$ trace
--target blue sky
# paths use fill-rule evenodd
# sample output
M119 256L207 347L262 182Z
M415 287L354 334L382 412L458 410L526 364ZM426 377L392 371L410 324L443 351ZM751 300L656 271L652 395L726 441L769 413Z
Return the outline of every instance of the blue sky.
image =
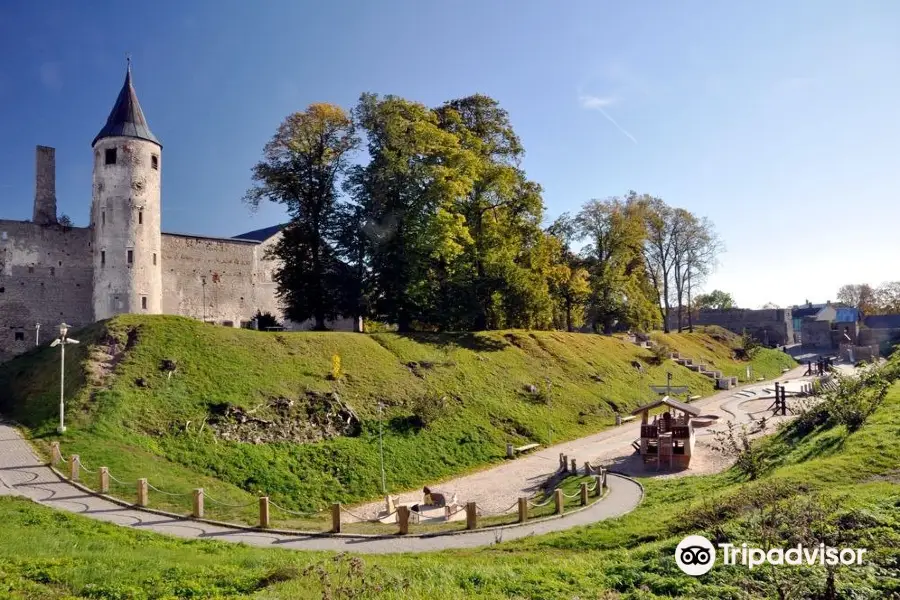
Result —
M477 92L493 96L507 109L527 151L525 170L544 187L548 220L589 200L637 189L712 219L727 248L707 286L730 290L742 306L833 300L841 283L898 280L900 161L900 4L892 1L616 2L434 2L164 1L79 3L51 1L0 5L0 218L30 219L36 143L57 147L58 207L79 225L87 224L91 190L91 140L102 126L122 83L125 52L132 54L135 86L152 129L163 144L163 230L229 236L280 221L281 211L268 205L253 216L240 200L264 144L284 116L319 100L352 107L361 92L393 93L431 105Z

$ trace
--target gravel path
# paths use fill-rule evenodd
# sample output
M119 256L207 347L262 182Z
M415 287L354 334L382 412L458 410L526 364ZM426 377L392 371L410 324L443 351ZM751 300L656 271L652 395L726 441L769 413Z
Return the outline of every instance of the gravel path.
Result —
M429 487L450 497L456 492L460 503L474 501L486 511L495 512L505 510L516 502L518 497L533 495L545 481L558 470L560 453L576 459L580 470L586 460L595 465L602 464L629 475L646 476L642 463L630 444L640 436L640 422L636 420L601 432L594 435L563 443L531 453L486 470L438 483ZM720 392L691 404L703 409L704 414L714 414L720 417L715 425L698 430L698 444L689 469L660 475L666 477L714 473L727 469L731 461L714 453L704 439L710 439L713 432L724 428L727 420L739 423L750 422L751 416L740 406L749 399L765 399L768 395L767 407L771 402L774 381L790 381L788 391L799 390L799 383L813 379L803 377L806 367L800 366L770 382L759 382ZM386 504L382 501L352 507L353 512L371 519L384 509ZM397 494L402 502L419 502L423 499L420 489ZM773 427L784 418L768 419ZM756 405L751 410L760 410Z
M91 518L137 529L142 529L186 538L211 539L261 546L306 550L347 551L363 553L421 552L457 548L469 548L492 545L502 541L559 531L623 515L637 507L643 496L642 486L633 480L612 474L608 475L609 492L605 498L582 510L557 518L501 528L494 528L461 533L424 536L324 536L296 535L232 528L163 515L121 506L105 499L88 493L60 478L36 456L32 449L14 427L0 423L0 494L25 496L52 508L78 513Z

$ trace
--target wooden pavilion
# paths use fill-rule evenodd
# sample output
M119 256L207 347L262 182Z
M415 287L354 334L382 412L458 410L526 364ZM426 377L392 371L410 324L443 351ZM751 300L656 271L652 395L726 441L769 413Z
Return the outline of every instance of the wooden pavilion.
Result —
M639 443L639 450L646 468L648 464L655 463L657 468L688 468L695 443L694 429L691 419L700 415L700 410L693 406L666 396L660 399L635 409L631 415L641 415L641 431ZM653 416L651 422L650 411L662 406L666 407L670 410Z

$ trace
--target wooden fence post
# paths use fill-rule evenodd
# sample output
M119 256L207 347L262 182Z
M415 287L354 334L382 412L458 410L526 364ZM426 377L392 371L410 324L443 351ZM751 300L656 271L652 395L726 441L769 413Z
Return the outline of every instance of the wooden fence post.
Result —
M562 458L562 471L564 472L568 472L569 461L567 455L563 455Z
M148 506L149 495L148 488L148 481L145 477L137 480L137 502L138 506L144 507Z
M397 511L399 530L399 535L404 535L408 534L409 528L409 521L410 511L409 507L405 505L397 506Z
M564 498L562 489L557 488L554 492L554 496L555 504L556 514L562 515L564 511Z
M607 478L608 470L604 468L601 473L602 479L602 486L605 490L608 486L608 480Z
M588 505L588 485L585 481L580 484L580 498L582 507Z
M259 497L259 528L270 528L270 522L269 497Z
M55 466L57 464L62 461L62 457L60 449L60 442L56 441L51 443L51 465Z
M204 518L204 492L203 488L194 489L193 496L193 505L192 516L195 518Z
M331 505L332 521L332 533L341 533L341 503L335 503Z
M595 495L599 497L602 495L603 489L602 475L595 475Z
M584 465L585 471L585 475L591 475L593 471L593 470L589 461L585 461Z
M477 508L475 502L467 502L466 507L466 522L467 520L466 528L470 530L476 529L477 525Z
M99 467L99 490L101 494L109 494L109 484L110 480L108 467Z
M513 446L511 443L507 443L506 446L506 456L511 459L514 458L514 453Z
M79 455L74 454L70 456L69 463L69 477L71 481L77 482L79 479Z
M577 459L573 458L571 460L571 471L573 474L577 474Z
M525 497L520 497L518 500L518 522L523 523L527 521L528 517L528 499Z

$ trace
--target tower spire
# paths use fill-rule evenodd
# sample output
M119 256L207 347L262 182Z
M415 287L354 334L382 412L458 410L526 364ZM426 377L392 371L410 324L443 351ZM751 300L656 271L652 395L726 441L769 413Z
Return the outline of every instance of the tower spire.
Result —
M126 53L126 63L127 67L125 80L115 103L104 126L92 142L92 146L96 144L98 140L109 137L129 137L141 139L153 142L161 146L160 142L151 132L138 100L132 81L131 64L131 55Z

